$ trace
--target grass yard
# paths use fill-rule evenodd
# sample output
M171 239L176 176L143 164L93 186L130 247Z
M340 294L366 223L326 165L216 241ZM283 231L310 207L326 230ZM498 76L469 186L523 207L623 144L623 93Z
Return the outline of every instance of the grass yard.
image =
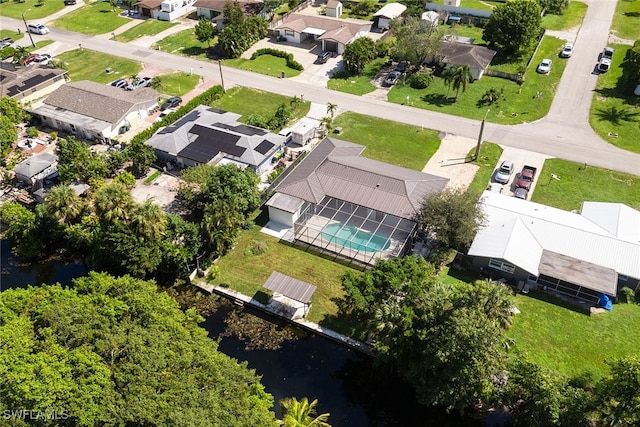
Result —
M504 150L499 145L487 142L482 142L477 160L470 162L473 164L477 165L479 168L467 190L471 192L479 198L482 193L488 186L497 163ZM468 155L471 159L475 153L475 147L469 153Z
M243 115L240 121L242 121L252 114L260 115L265 118L271 117L279 106L283 103L291 105L291 98L285 96L243 87L234 87L226 92L220 99L214 102L211 106ZM310 106L310 102L307 101L291 106L293 110L292 119L299 119L305 116L309 112Z
M208 44L197 40L193 29L187 29L166 37L157 43L161 51L204 59L208 58L207 54ZM216 45L216 39L211 39L211 46Z
M352 94L357 95L363 95L373 91L377 88L371 83L371 81L385 64L386 60L385 58L378 58L366 65L363 71L360 75L343 78L332 78L328 80L327 87L330 89Z
M565 41L552 37L544 37L538 50L525 74L525 82L521 85L506 79L486 76L468 85L466 92L460 91L457 103L454 99L456 91L447 89L442 78L436 78L427 89L418 90L412 88L408 85L396 84L387 97L389 101L405 105L408 96L410 104L416 107L453 115L482 120L488 108L492 109L487 117L488 121L503 124L516 124L533 121L542 118L547 114L562 74L566 65L566 61L560 60L557 56ZM489 106L480 104L481 97L491 88L504 89L505 100L501 100ZM545 75L538 74L536 70L537 64L544 58L553 58L553 65L550 73ZM539 91L540 97L535 96Z
M0 39L9 37L13 39L15 41L22 39L24 36L24 32L18 33L18 32L5 29L0 29Z
M35 48L31 45L26 46L29 51L31 52L42 48L54 43L54 41L52 40L41 40L34 43L36 44Z
M578 26L582 23L588 7L587 4L580 1L571 1L568 9L561 15L553 15L549 14L544 16L542 20L542 26L547 29L552 30L567 30Z
M153 36L177 24L153 19L149 19L127 30L111 39L120 42L128 42L144 36Z
M618 81L622 75L622 70L620 66L630 46L624 45L611 45L615 50L610 71L599 75L590 110L590 123L592 127L604 140L625 150L640 153L640 97L634 96L633 91L635 87L622 88L618 86Z
M118 7L113 11L110 2L96 1L98 2L88 4L81 8L69 13L54 21L53 26L71 31L78 32L90 35L97 35L111 32L130 21L118 14L124 10Z
M220 272L212 283L217 285L226 284L231 288L252 297L262 286L271 273L276 269L282 273L318 286L312 298L312 306L307 319L313 322L320 323L327 314L333 316L338 312L334 300L342 296L341 276L351 268L324 258L310 252L281 243L278 239L260 232L261 226L255 226L250 229L242 232L233 250L221 258L217 263ZM255 256L250 250L256 242L267 245L267 251Z
M280 77L283 72L286 78L294 77L300 74L302 72L286 66L286 59L270 55L262 55L254 59L237 58L224 60L223 63L226 66L250 71L275 77Z
M184 72L177 72L173 73L167 74L157 76L160 78L161 85L158 91L165 95L174 96L181 96L189 92L195 88L200 80L200 76L196 74L191 74Z
M481 10L491 10L496 7L505 3L500 1L482 0L461 0L460 7L465 8L469 8ZM434 0L433 3L436 4L444 5L444 0Z
M617 304L613 306L613 312L590 316L563 307L554 299L551 303L544 300L552 298L544 293L535 292L528 295L516 295L516 305L521 313L516 315L514 325L507 335L516 340L512 348L523 353L534 362L567 375L574 376L587 371L599 378L610 372L604 360L638 353L640 346L640 328L634 327L640 323L640 304Z
M22 20L22 15L24 12L24 18L29 22L33 22L37 20L48 16L62 10L65 6L62 0L58 1L47 1L42 4L38 4L38 0L25 0L24 2L8 1L2 3L0 9L0 15L20 20ZM25 31L24 24L21 22L20 27L23 32Z
M68 74L72 81L89 80L101 83L107 83L120 78L127 78L133 75L137 75L142 70L140 62L109 55L99 52L86 49L76 49L59 55L55 58L62 62L68 71ZM107 68L111 68L114 73L108 74L104 73Z
M440 145L440 140L438 136L438 131L420 128L371 116L363 115L351 112L345 112L335 118L332 127L340 126L344 129L340 135L333 134L329 136L363 145L367 147L362 156L380 161L421 171Z
M532 195L532 201L566 210L580 209L583 201L616 202L623 203L633 208L640 210L640 177L632 175L591 166L584 168L584 164L576 163L560 159L547 159L538 177L538 182ZM548 179L552 173L560 177L560 181Z
M617 2L616 10L613 19L611 28L611 32L618 37L633 40L640 38L640 35L638 29L638 23L640 16L640 2L636 1L623 0Z

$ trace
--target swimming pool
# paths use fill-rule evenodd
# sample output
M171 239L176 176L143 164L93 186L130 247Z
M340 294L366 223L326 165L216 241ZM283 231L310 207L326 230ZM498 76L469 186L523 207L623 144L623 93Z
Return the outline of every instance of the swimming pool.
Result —
M390 243L386 235L372 233L367 231L361 230L356 227L339 223L326 225L322 231L322 237L328 241L350 249L366 252L377 252L389 249Z

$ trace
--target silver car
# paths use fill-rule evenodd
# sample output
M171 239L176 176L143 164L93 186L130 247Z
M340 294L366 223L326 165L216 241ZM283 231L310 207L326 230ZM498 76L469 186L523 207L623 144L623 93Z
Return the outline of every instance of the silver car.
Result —
M44 25L35 23L31 23L27 26L30 33L42 35L46 34L50 32L48 28Z
M499 168L496 172L494 180L499 183L505 184L509 181L514 169L514 166L512 162L508 160L504 160L501 164Z

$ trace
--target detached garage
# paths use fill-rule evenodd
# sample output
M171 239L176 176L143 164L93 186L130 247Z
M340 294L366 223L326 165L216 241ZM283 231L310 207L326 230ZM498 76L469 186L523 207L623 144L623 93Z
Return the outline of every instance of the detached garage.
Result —
M299 198L282 193L276 193L267 201L266 205L269 211L269 219L279 224L285 225L292 228L295 222L299 218L301 213L309 203Z

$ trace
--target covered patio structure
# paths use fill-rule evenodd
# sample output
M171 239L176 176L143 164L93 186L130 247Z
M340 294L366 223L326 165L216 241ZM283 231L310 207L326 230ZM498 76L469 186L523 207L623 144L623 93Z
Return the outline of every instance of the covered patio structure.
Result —
M265 283L264 287L273 292L273 296L268 305L277 312L293 319L298 319L303 318L307 315L311 305L311 299L317 287L310 284L275 271L274 270Z

